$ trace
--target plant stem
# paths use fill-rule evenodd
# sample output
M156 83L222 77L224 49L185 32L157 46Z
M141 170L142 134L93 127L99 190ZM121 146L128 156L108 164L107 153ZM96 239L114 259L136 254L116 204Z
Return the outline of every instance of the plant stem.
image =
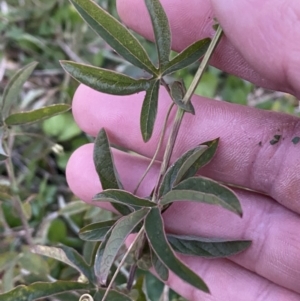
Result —
M140 237L144 232L144 225L139 231L123 257L116 270L108 286L102 299L102 301L105 301L106 298L121 268L125 262L126 259L129 254L132 250L136 243Z
M218 26L216 33L212 40L196 73L191 84L188 89L183 99L183 103L188 103L193 95L198 84L202 76L215 49L219 42L223 32L221 27ZM161 167L159 178L156 187L154 195L157 197L157 193L158 187L168 167L170 160L174 147L179 130L184 114L184 110L178 107L171 132L166 149L164 155L163 161Z
M171 111L174 105L174 103L172 103L169 108L162 128L159 141L154 155L146 170L142 176L136 188L133 193L134 194L136 194L142 182L147 174L154 163L161 148L162 143L164 139L166 128L167 122L169 118Z

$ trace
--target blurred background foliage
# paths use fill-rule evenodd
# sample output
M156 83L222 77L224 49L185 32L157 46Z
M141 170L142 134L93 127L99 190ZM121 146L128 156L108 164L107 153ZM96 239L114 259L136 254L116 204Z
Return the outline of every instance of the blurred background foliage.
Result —
M92 208L73 196L68 187L64 176L66 164L70 155L77 147L93 140L81 132L73 120L72 116L69 112L36 124L13 128L5 138L11 155L10 163L0 162L0 293L7 291L19 284L27 284L37 281L53 281L57 279L77 279L79 275L71 268L59 262L33 254L29 250L30 244L41 244L54 245L61 243L75 248L89 260L94 244L81 241L77 234L79 229L89 223L109 219L112 213L96 208ZM98 37L90 30L67 0L0 0L0 95L15 72L33 60L40 63L24 85L13 111L31 110L55 103L71 103L72 97L78 84L69 77L60 67L59 60L67 59L112 69L137 77L142 76L141 71L127 63L113 51ZM293 97L284 93L265 90L243 80L211 67L209 67L195 93L203 96L266 109L299 115L298 101ZM147 294L147 299L152 301L183 300L150 274L140 272ZM183 78L187 86L192 80L196 67L192 67L176 73L174 77ZM96 1L116 17L115 1L107 0ZM156 60L153 44L141 39L152 59ZM79 300L74 293L51 298L51 300ZM125 268L119 278L129 276Z

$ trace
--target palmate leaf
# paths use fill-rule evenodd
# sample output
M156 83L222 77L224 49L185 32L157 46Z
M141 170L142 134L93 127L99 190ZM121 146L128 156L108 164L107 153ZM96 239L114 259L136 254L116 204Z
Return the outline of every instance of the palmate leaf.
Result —
M148 142L152 135L155 122L157 113L158 99L159 89L160 85L160 81L153 81L150 87L146 92L145 98L143 103L140 117L140 121L141 131L144 142Z
M216 239L204 238L195 236L175 235L167 235L167 238L174 251L187 255L191 255L209 258L216 258L232 256L241 252L248 248L251 244L251 241L245 240L232 240Z
M18 99L19 94L22 87L29 77L37 65L39 63L35 62L32 62L24 67L14 74L7 86L5 88L0 104L0 113L2 118L0 119L5 119L8 115L11 107Z
M67 104L55 104L50 106L42 107L42 108L30 111L16 113L12 114L5 119L5 124L9 126L20 125L28 124L41 121L43 120L57 115L68 111L71 107Z
M79 231L79 236L82 240L89 241L103 241L105 237L108 232L116 222L116 220L107 220L109 221L100 222L91 224L84 227Z
M55 247L51 247L39 245L34 246L30 249L33 253L49 257L61 261L77 270L85 276L91 283L95 282L95 279L92 268L87 264L82 256L75 250L69 247L65 246Z
M101 129L95 141L93 157L96 170L100 179L103 190L108 189L122 189L123 187L113 161L113 158L110 149L108 138L105 130ZM119 204L113 203L113 207L123 215L128 215L131 211L127 206Z
M218 144L219 138L211 141L205 142L190 150L185 153L170 166L167 171L160 186L159 192L159 196L162 196L171 190L173 186L177 185L181 181L190 177L194 176L198 171L202 167L209 163L215 154Z
M178 70L185 68L198 60L204 55L207 50L210 43L210 39L206 37L206 39L201 40L194 43L189 46L180 53L175 57L167 64L165 66L163 69L163 75L169 74L177 71Z
M160 69L164 69L165 66L169 63L169 59L171 48L171 34L168 20L165 12L159 0L145 0L146 5L151 19L155 37L156 46L158 51L159 65Z
M158 257L168 269L175 273L179 277L186 282L199 289L205 292L210 292L207 286L200 277L191 270L178 259L175 255L169 244L165 235L163 222L159 208L152 208L145 220L145 229L148 240L150 245Z
M217 182L207 178L203 177L192 177L185 180L173 188L173 190L164 195L161 200L160 205L166 205L172 203L176 201L191 201L215 205L222 207L237 214L242 218L242 209L238 198L232 190L225 186Z
M96 275L101 285L106 285L107 279L115 258L118 252L128 236L135 228L145 217L149 211L148 207L134 212L126 216L119 219L115 225L108 240L107 240L100 264L100 270L96 270Z
M186 90L184 84L182 81L174 81L173 83L169 85L169 86L171 97L174 102L177 106L181 108L186 112L191 113L194 115L195 113L194 107L190 101L186 103L183 102L184 94L185 96Z
M123 204L133 209L133 207L152 207L157 206L157 204L153 202L146 199L140 198L126 191L122 190L120 190L108 189L96 195L93 199L93 204L97 203L98 202L108 202L120 204Z
M200 145L190 150L185 153L170 166L167 171L164 177L159 190L159 196L163 196L173 188L173 186L181 180L180 174L179 173L182 167L185 166L190 167L204 152L207 148L208 147L204 145Z
M147 79L141 79L137 80L130 77L117 72L105 69L83 64L81 64L69 61L60 61L61 64L65 71L69 73L71 76L79 82L84 84L98 91L109 94L118 95L128 95L132 94L149 89L151 85L152 81Z
M89 284L79 283L80 282L62 281L58 281L51 283L46 283L40 282L34 283L28 286L21 285L6 293L0 295L0 301L31 301L43 298L70 291L87 291L92 288Z
M138 41L131 33L128 29L94 2L90 0L69 0L74 6L82 17L93 30L108 43L111 47L128 61L132 63L132 64L153 74L157 74L157 70L150 60L145 50Z

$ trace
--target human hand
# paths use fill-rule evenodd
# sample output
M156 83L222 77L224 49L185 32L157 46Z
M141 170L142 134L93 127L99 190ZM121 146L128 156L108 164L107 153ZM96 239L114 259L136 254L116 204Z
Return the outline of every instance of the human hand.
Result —
M264 193L271 197L247 191L237 190L244 212L243 220L222 209L188 202L173 204L164 215L167 230L173 233L241 239L250 239L254 242L245 252L227 259L208 260L192 257L182 257L184 261L205 280L211 291L211 296L195 290L171 274L167 284L190 300L271 301L278 300L291 301L300 299L300 240L299 236L300 222L300 188L300 175L297 169L300 163L299 144L292 144L292 138L300 135L300 119L288 115L254 109L223 102L219 102L195 96L193 102L197 116L185 115L173 156L173 160L187 150L204 141L220 137L219 149L213 161L201 171L203 175ZM212 61L216 67L249 80L264 87L285 91L300 97L300 89L297 85L300 74L300 44L295 42L300 40L300 7L296 0L287 2L283 0L264 1L254 0L227 1L217 0L206 1L192 0L188 2L176 0L161 0L168 15L173 33L173 46L175 50L181 50L196 40L213 35L212 20L215 15L223 28L226 36L221 43ZM76 121L83 130L95 136L102 127L106 127L111 142L142 154L145 158L114 151L115 162L126 190L133 191L155 150L163 120L170 102L168 95L161 89L157 121L152 139L147 144L143 143L139 128L139 116L143 97L142 93L122 97L101 94L81 85L74 96L73 113ZM93 144L79 148L70 159L67 170L67 177L70 187L77 196L88 203L101 188L92 160ZM118 0L118 10L123 20L128 26L148 38L152 37L150 22L142 0ZM158 163L148 175L139 190L139 194L144 196L150 193L155 183L159 168ZM283 136L275 146L269 143L276 133Z

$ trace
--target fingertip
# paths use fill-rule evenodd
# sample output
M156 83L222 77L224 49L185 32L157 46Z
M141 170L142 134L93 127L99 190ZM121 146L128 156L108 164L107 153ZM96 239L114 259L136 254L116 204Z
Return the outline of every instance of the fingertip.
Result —
M90 203L95 194L99 193L102 190L101 185L93 163L93 143L82 146L75 151L71 156L68 162L66 169L66 177L69 187L75 195L85 202Z

